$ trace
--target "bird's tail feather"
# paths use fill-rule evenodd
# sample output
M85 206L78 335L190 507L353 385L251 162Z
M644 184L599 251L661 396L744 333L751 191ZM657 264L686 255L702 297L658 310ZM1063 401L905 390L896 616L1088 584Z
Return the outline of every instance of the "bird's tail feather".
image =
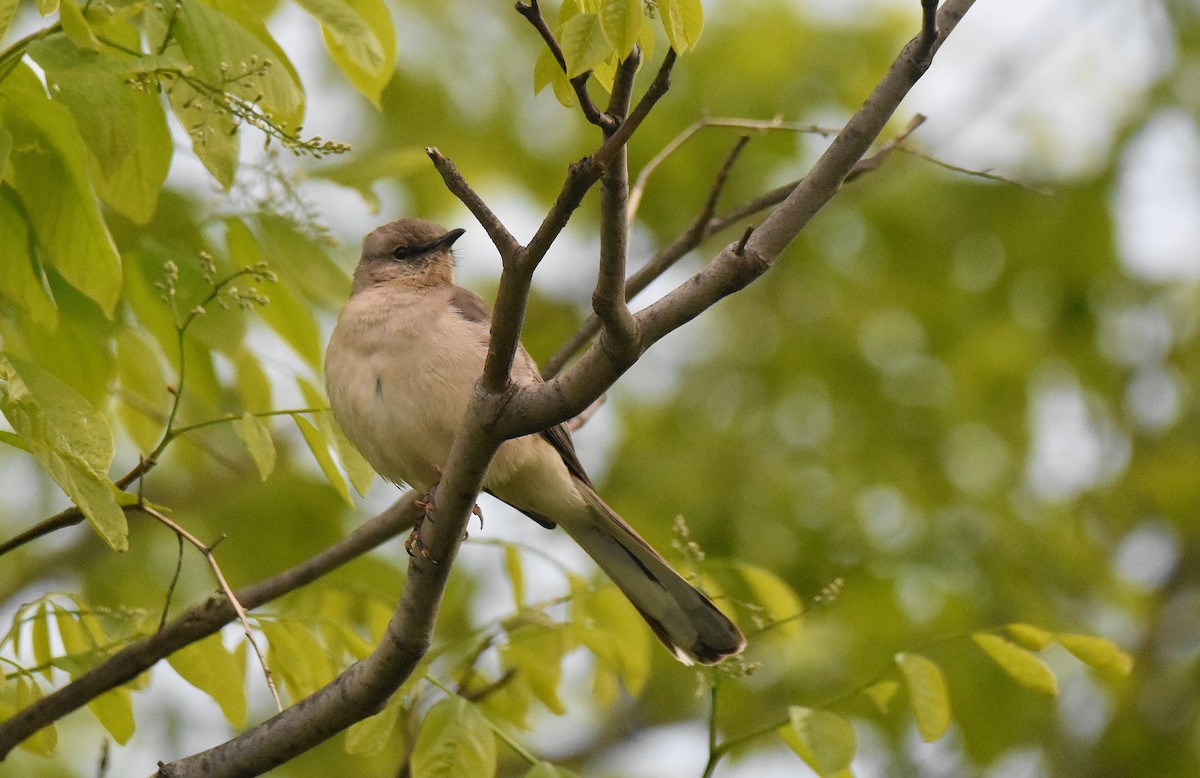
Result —
M685 580L587 485L579 482L578 488L588 501L589 509L586 516L560 524L602 569L634 605L658 637L677 658L686 664L698 663L711 664L738 653L745 647L745 639L737 627L706 597Z

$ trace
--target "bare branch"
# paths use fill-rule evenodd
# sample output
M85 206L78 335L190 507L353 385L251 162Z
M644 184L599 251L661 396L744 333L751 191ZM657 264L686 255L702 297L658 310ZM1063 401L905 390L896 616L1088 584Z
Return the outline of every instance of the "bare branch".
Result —
M449 191L461 200L485 230L500 254L505 267L514 261L521 248L519 242L504 226L499 218L470 186L458 170L453 161L441 154L437 148L427 147L425 151L442 177Z
M171 653L215 633L237 616L229 599L216 596L188 611L154 634L130 644L68 684L37 701L0 724L0 761L22 741L58 719L80 708L102 694L132 680ZM368 521L340 541L305 561L276 575L237 591L236 597L246 608L258 607L319 578L335 568L371 550L411 528L416 516L414 495L410 493L382 513Z
M697 133L706 128L735 128L755 131L760 133L770 131L785 131L833 137L838 133L837 129L815 125L784 122L780 116L770 120L702 117L687 127L661 149L639 172L630 193L629 221L632 225L650 176L656 171L659 166Z
M690 226L673 241L654 255L648 263L632 275L624 284L624 297L626 301L631 300L677 261L697 246L714 231L709 229L718 200L734 164L748 141L748 136L742 136L727 156L707 196L705 206ZM542 371L543 378L548 379L558 374L566 364L600 329L600 319L595 315L588 318L579 329L547 362Z
M893 150L897 149L926 119L924 115L916 114L899 134L885 144L875 153L858 161L844 179L844 183L851 182L860 176L873 171L881 167Z

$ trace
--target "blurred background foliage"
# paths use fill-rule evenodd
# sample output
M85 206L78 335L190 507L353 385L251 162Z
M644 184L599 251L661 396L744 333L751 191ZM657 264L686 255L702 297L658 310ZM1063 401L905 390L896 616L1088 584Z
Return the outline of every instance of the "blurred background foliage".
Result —
M715 570L728 558L768 569L809 605L798 629L773 630L750 642L755 675L722 679L717 724L731 737L786 720L788 705L825 705L856 722L859 775L1193 775L1200 772L1200 441L1197 301L1200 253L1200 4L1115 0L1099 3L978 3L895 120L892 136L919 110L930 117L907 146L959 167L1001 174L1009 183L949 170L902 150L842 191L765 277L648 353L578 436L583 455L607 499L659 548L671 548L679 515ZM207 293L198 257L210 253L222 274L265 259L280 278L255 312L212 307L188 333L183 425L250 411L319 407L320 355L363 233L403 214L474 228L423 155L428 144L448 155L519 237L528 238L571 162L595 146L593 128L530 83L541 41L507 3L391 2L398 67L373 107L322 52L316 23L292 5L265 0L252 5L298 70L308 102L305 132L352 143L353 152L320 160L262 153L247 129L236 179L225 192L200 168L176 126L172 167L151 218L105 209L122 265L122 295L112 317L48 265L45 299L3 293L2 350L37 362L118 421L115 478L157 443L177 378L176 328L154 285L175 262L182 312ZM709 2L702 44L677 65L672 89L629 148L634 172L701 116L839 125L862 101L917 25L917 2ZM396 495L385 483L352 506L327 482L288 418L269 421L279 451L265 481L230 425L215 425L176 439L144 486L147 494L203 539L226 536L217 557L234 587L266 577L326 547ZM568 655L558 690L568 715L547 713L545 693L529 707L527 743L583 775L698 775L703 765L705 700L695 676L655 650L645 692L606 703L583 651ZM23 602L68 590L107 614L111 635L157 621L177 560L169 531L132 516L127 553L114 554L85 526L61 532L6 555L0 569L4 624ZM501 514L468 542L437 631L438 645L455 646L513 607L497 537L553 550L578 572L590 570L562 540ZM1128 678L1098 677L1056 648L1045 655L1062 688L1055 698L1015 685L963 636L1014 621L1110 638L1136 659ZM403 582L404 551L393 543L264 610L280 624L336 622L368 637L378 632ZM111 756L121 775L223 740L228 731L216 704L156 669L150 689L133 697L139 731ZM651 177L634 226L632 266L687 227L739 131L709 127L668 158ZM541 271L524 341L544 361L586 316L595 258L593 194ZM946 670L955 719L947 738L922 744L904 705L883 716L845 694L872 680L898 652L920 650ZM800 176L824 144L819 134L754 132L721 199L725 208ZM23 451L0 450L0 534L7 538L64 507L64 498ZM389 774L412 732L397 724L373 749L333 740L274 774ZM80 715L63 721L59 757L11 756L16 775L93 774L104 734ZM773 736L739 747L717 775L793 775L805 769ZM463 281L483 293L494 286L498 265L478 228L460 243ZM173 607L196 602L215 588L202 558L186 552ZM526 552L529 602L562 592L562 577ZM735 228L698 249L666 277L677 282L740 232ZM22 3L4 45L44 24L30 3ZM354 654L349 640L307 678L312 683ZM250 664L251 720L271 710ZM513 719L515 692L487 703ZM511 775L521 766L500 747Z

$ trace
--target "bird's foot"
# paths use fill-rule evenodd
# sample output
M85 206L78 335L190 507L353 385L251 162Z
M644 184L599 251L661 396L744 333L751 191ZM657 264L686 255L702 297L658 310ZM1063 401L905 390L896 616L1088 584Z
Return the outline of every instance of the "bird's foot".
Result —
M405 544L406 551L410 557L419 555L427 560L430 556L428 548L424 543L421 537L421 529L426 521L433 522L433 514L436 510L435 503L435 496L438 484L434 484L429 491L415 500L416 507L420 509L412 530Z

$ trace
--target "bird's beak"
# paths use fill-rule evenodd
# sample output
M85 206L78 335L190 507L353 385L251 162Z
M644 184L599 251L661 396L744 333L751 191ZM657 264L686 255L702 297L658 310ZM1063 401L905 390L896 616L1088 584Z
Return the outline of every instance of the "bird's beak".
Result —
M435 249L448 249L467 231L461 228L457 228L449 231L436 242L433 247Z

